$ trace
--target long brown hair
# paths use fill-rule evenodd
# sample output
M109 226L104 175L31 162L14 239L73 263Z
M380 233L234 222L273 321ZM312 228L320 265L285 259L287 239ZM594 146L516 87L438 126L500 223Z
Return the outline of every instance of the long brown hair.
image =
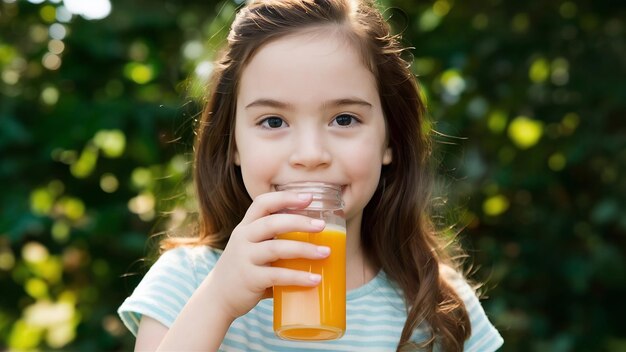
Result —
M364 61L376 78L387 126L389 142L393 152L393 162L383 168L378 189L364 210L361 237L363 246L370 260L400 286L407 302L408 315L397 350L423 348L431 350L436 343L447 351L462 351L464 340L468 338L471 330L468 315L462 301L439 272L442 264L456 267L448 246L444 246L432 223L429 210L432 175L430 162L431 142L424 128L426 111L416 81L401 55L403 50L398 35L391 35L389 26L373 3L367 0L267 0L253 1L239 11L232 25L227 43L216 64L209 87L210 95L198 126L195 144L194 175L200 214L197 237L184 241L224 249L232 231L242 219L251 202L243 183L240 171L233 161L234 147L235 110L239 79L244 66L259 48L270 40L306 29L335 27L337 35L343 35L360 50ZM410 340L413 330L423 322L429 326L432 339L416 347ZM184 243L171 238L163 243L166 248Z

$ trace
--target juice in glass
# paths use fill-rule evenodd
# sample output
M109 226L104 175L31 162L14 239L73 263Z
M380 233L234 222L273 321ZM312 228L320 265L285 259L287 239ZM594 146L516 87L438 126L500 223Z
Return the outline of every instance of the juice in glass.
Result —
M326 229L319 233L292 232L280 235L276 238L302 241L330 247L331 255L325 259L319 260L293 259L276 261L273 265L322 275L322 279L319 285L311 288L296 286L274 286L274 330L279 337L290 340L328 340L337 339L344 335L346 323L346 291L345 260L346 232L344 228L327 225Z

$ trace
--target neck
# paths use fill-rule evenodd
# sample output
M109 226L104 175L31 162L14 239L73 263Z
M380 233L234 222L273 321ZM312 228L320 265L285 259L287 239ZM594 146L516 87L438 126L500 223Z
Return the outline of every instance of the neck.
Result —
M365 255L361 243L361 215L352 219L348 220L347 227L346 256L346 287L348 291L362 286L375 277L376 271L371 264L371 263Z

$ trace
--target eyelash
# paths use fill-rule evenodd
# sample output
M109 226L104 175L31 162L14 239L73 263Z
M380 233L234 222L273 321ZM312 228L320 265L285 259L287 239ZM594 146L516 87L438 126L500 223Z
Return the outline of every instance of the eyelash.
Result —
M260 126L269 129L278 129L282 127L286 122L282 118L275 116L270 116L261 120L258 124ZM346 116L351 119L351 123L348 125L336 125L343 128L347 128L351 127L356 123L361 123L361 120L352 114L343 113L336 116L333 119L331 123L336 122L339 117ZM280 121L281 125L277 127L271 127L268 122L276 119ZM273 121L276 122L278 121Z
M355 116L351 114L346 113L342 113L338 115L333 119L333 122L336 122L339 117L346 116L350 118L351 118L351 123L348 125L337 125L343 128L346 128L353 127L354 124L358 124L361 123L361 120Z
M275 116L269 116L271 117L267 117L261 120L258 124L260 126L267 129L277 129L281 127L282 127L283 124L287 124L286 123L282 118ZM280 121L282 126L274 128L270 126L269 125L269 121L276 119Z

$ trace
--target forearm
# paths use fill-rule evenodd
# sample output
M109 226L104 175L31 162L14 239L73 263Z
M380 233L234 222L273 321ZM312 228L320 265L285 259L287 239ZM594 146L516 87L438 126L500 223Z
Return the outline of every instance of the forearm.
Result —
M234 319L228 315L219 299L217 299L219 287L212 280L211 274L209 274L187 303L167 333L159 346L158 351L170 351L174 350L197 351L217 351L227 331Z

